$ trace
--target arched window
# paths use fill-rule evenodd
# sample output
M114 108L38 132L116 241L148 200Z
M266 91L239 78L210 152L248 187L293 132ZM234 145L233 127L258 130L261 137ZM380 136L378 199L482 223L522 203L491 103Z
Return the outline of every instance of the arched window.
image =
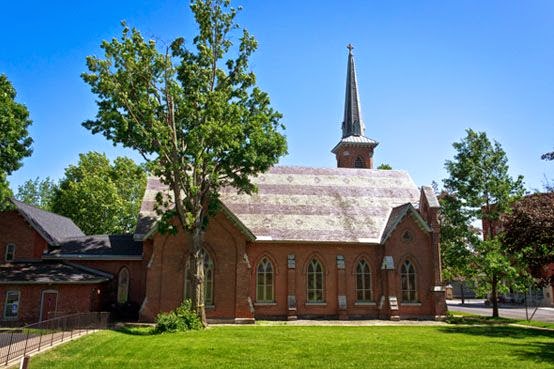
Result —
M13 261L15 257L15 244L10 243L10 244L7 245L5 251L5 260L6 262L11 261Z
M316 259L312 259L308 266L307 273L307 301L310 303L319 303L324 302L324 277L323 268L320 262Z
M204 300L205 305L213 305L214 303L213 295L214 273L214 265L209 253L202 249L201 252L201 256L204 261L203 267L204 267ZM190 266L190 258L187 262L185 270L185 289L184 293L185 299L190 299L192 293L191 282L192 272Z
M372 300L371 281L371 276L369 266L366 260L363 259L358 262L356 270L356 291L357 301L362 302L367 302Z
M274 288L273 267L271 261L267 258L264 257L258 265L257 269L256 292L256 302L274 302Z
M118 281L117 300L118 304L124 304L128 301L129 279L129 272L127 268L123 267L119 272L118 277Z
M401 296L403 302L417 302L416 278L416 274L415 269L412 263L407 259L401 267Z
M365 168L365 164L363 159L359 156L355 159L354 167L357 168Z

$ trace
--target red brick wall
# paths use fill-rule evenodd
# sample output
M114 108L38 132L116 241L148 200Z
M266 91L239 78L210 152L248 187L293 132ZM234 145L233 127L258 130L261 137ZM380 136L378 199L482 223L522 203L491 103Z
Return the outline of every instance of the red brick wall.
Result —
M206 308L207 318L222 318L249 317L248 298L249 273L247 269L247 264L243 257L245 253L245 238L223 215L219 214L211 220L205 235L205 247L210 254L214 263L214 308ZM146 321L152 321L159 312L169 311L175 308L183 301L184 293L184 276L185 266L190 248L191 240L181 232L175 236L167 235L157 234L153 237L153 241L144 243L145 253L153 256L149 259L145 257L145 262L150 265L146 272L146 299L139 319Z
M365 168L372 169L373 167L373 150L369 150L368 148L353 146L347 147L341 147L336 153L337 167L342 168L355 168L355 161L357 157L360 157L363 161L365 165Z
M68 314L78 312L82 312L95 311L99 310L98 302L104 292L104 287L98 284L90 285L0 285L0 326L17 325L39 322L41 303L42 291L49 290L54 290L58 291L57 306L57 314ZM7 322L4 318L4 306L6 299L6 291L20 291L20 302L19 315L16 321L8 320Z
M309 244L281 243L254 243L249 246L248 252L252 268L250 289L255 306L255 318L282 317L287 316L288 274L287 258L290 253L296 256L296 267L294 271L294 288L296 292L297 314L302 317L314 317L321 316L334 317L338 315L338 294L344 294L347 298L347 316L351 318L367 317L372 318L389 318L378 310L380 296L397 296L400 303L400 265L408 258L415 264L417 275L417 293L421 303L416 305L399 304L398 314L403 317L434 317L434 301L431 291L434 284L434 274L431 239L430 235L422 230L409 214L393 233L385 245ZM275 305L256 304L256 267L265 255L273 262L275 273ZM325 268L325 305L317 306L307 304L307 289L306 272L307 264L314 257L318 258ZM372 290L374 305L356 305L356 266L360 258L365 258L370 266ZM394 256L395 271L381 271L381 263L384 255ZM338 282L341 271L337 268L336 255L344 255L345 263L344 275L345 282L342 288ZM400 236L407 230L413 234L413 240L406 244ZM391 274L391 279L394 283L388 292L385 280L387 273Z
M15 244L16 248L15 253L15 260L23 260L40 259L43 252L47 247L47 243L26 221L17 211L0 212L0 262L4 262L6 246L11 243Z
M104 304L103 309L107 309L117 301L118 273L124 267L128 267L130 280L129 285L129 293L128 298L130 302L140 305L143 301L145 296L145 291L146 265L147 261L141 260L98 260L96 261L88 260L71 261L71 262L106 272L113 275L113 279L105 284L106 290L102 300Z

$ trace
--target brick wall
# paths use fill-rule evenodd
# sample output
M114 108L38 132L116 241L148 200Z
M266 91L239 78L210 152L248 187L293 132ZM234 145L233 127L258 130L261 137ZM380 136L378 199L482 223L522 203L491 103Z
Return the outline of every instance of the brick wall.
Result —
M371 150L362 146L351 146L345 147L345 146L338 149L336 153L337 165L338 168L355 168L355 162L358 157L362 159L365 165L365 168L372 169L373 167L373 150Z
M250 281L247 262L244 258L245 250L245 238L223 215L219 214L211 220L205 235L205 247L214 263L214 305L206 309L207 318L232 319L239 317L249 318L251 316L248 304L248 286ZM173 236L169 235L162 235L158 233L154 236L152 241L144 243L145 255L149 253L152 257L145 261L148 265L146 273L146 299L141 312L140 319L146 321L152 321L159 312L169 311L175 308L183 301L184 295L185 266L190 252L191 239L182 233Z
M40 259L42 254L47 248L47 243L26 221L17 211L8 211L0 214L0 262L5 262L5 255L7 244L15 244L15 260L36 260Z
M67 314L79 312L98 311L99 309L98 303L104 291L104 286L98 284L78 285L74 284L58 285L41 285L35 284L31 285L0 285L0 326L18 325L38 322L40 315L42 291L58 291L57 304L57 314ZM18 320L4 320L4 305L6 301L6 295L7 291L20 291L20 303Z

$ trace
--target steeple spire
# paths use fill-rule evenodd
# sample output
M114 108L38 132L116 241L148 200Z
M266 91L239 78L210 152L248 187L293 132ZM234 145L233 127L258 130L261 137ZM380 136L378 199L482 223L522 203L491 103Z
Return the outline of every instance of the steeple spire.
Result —
M353 54L353 47L350 43L347 47L349 51L348 59L344 115L344 119L342 123L342 138L336 146L331 150L336 156L337 162L337 166L343 168L373 168L373 153L375 148L379 143L375 140L365 137L365 127L362 119L358 93L358 89Z
M365 127L362 119L358 93L358 88L353 54L352 51L354 47L350 43L347 47L349 51L347 68L346 91L345 96L344 119L342 125L342 137L345 138L351 136L364 136L365 132Z

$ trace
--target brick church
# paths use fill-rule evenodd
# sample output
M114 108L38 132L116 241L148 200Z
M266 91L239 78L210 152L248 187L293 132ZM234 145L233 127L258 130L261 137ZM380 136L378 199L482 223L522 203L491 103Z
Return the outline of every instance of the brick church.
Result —
M277 166L255 178L259 191L255 195L238 194L232 189L225 189L221 195L222 209L209 223L204 239L205 297L207 318L212 321L252 322L257 319L337 318L342 319L435 319L445 315L446 307L441 278L438 213L440 205L430 187L417 187L406 171L373 169L373 154L378 142L365 136L365 128L361 113L352 48L349 47L344 115L341 139L332 151L336 156L337 168L318 168ZM174 309L190 292L190 275L187 258L191 238L182 232L174 236L159 233L154 209L156 193L168 190L157 178L149 177L135 233L131 235L86 235L69 219L14 200L14 210L0 214L0 325L29 323L66 313L134 307L140 321L152 321L159 312Z

